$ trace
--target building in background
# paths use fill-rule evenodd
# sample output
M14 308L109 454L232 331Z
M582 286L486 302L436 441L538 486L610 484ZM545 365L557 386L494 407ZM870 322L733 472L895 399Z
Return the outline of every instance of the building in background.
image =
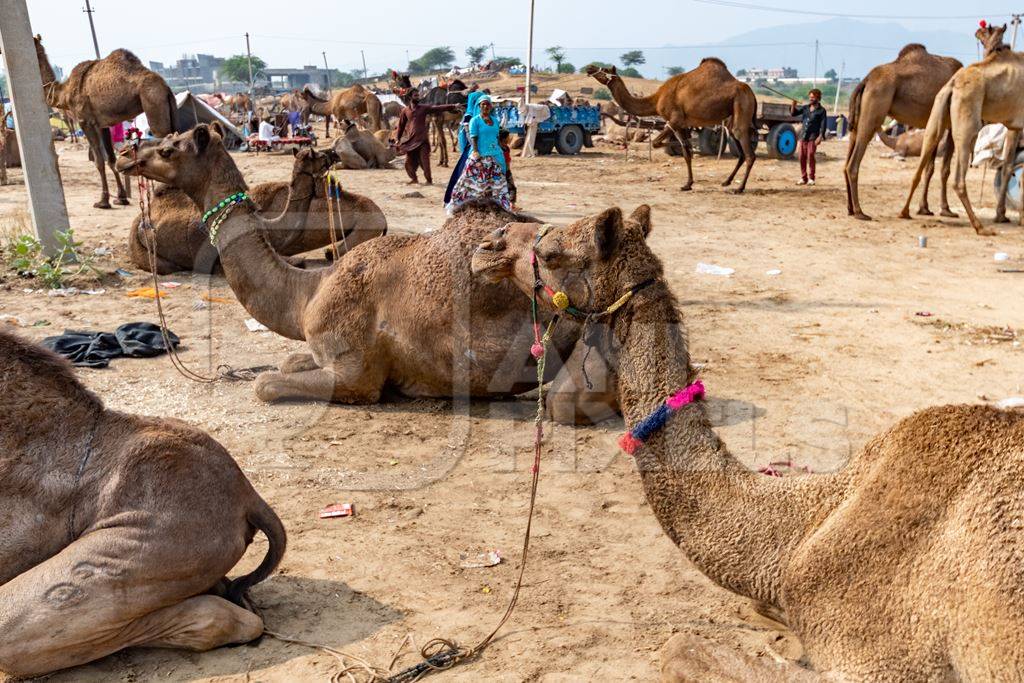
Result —
M302 89L307 85L314 86L321 91L330 89L332 73L338 75L336 70L329 71L316 66L308 65L301 68L264 68L264 73L269 80L272 89L276 91L286 91L294 89Z

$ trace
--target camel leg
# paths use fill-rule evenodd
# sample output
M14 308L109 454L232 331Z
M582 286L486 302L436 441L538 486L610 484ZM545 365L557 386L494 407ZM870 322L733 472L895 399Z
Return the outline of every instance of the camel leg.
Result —
M99 201L94 204L94 208L105 209L111 208L109 200L109 189L106 174L106 166L104 158L103 147L101 139L102 131L90 125L82 128L93 155L93 159L100 177L101 183L101 196Z
M378 402L387 374L386 364L382 358L367 358L359 352L349 352L336 359L330 368L318 367L291 372L286 371L262 373L255 380L255 393L261 401L270 402L282 400L314 400L353 404L368 404ZM295 367L305 367L312 358L296 361ZM283 367L290 367L287 361Z
M923 144L921 156L904 205L899 215L901 219L911 219L910 206L923 174L928 170L929 178L934 167L934 160L937 148L937 141L933 141L927 134ZM953 144L949 140L944 154L942 190L942 198L943 204L947 204L945 191L949 170L949 162L948 156L952 154ZM927 196L922 198L920 212L927 209ZM922 215L932 215L928 213Z
M682 145L684 158L687 169L687 182L679 189L682 191L691 191L693 184L692 161L692 148L689 142L689 130L681 126L677 127L667 123L666 128L671 131L677 140ZM686 140L682 136L682 131L687 133Z
M296 353L289 355L281 367L280 372L285 373L294 373L304 371L317 369L318 367L312 355L308 353Z
M736 138L740 147L741 153L736 166L727 180L723 185L730 185L739 169L741 164L745 164L745 171L744 176L739 186L735 190L736 195L744 192L753 165L755 161L755 155L750 137L751 131L747 130L738 135L736 131L732 131L733 137Z
M116 169L116 154L113 146L110 129L102 129L101 134L107 163L111 170L117 186L117 197L113 203L124 206L129 204L123 181L121 175Z
M930 155L925 163L924 170L924 174L922 192L917 214L924 216L931 216L935 214L929 209L928 199L928 190L934 173L935 163L935 155Z
M995 223L1005 223L1010 221L1006 216L1006 196L1010 178L1021 135L1021 130L1008 130L1005 140L1003 152L1003 160L1001 168L1001 181L998 193L995 219Z
M984 227L974 211L969 198L966 182L966 177L972 152L979 127L978 119L963 122L958 129L954 130L955 157L954 180L954 190L964 206L968 219L978 235L985 236L994 236L998 234L994 229Z
M945 139L945 146L943 150L942 164L940 176L940 198L941 202L940 215L944 217L957 218L958 214L952 211L949 205L948 198L948 180L950 175L954 146L953 139L951 130L946 132Z
M862 220L871 220L871 217L863 212L860 205L858 188L859 168L867 148L876 130L880 128L886 112L873 112L864 107L866 103L862 101L861 106L860 121L858 125L859 133L851 133L850 146L844 172L847 184L848 202L848 211L850 215Z
M178 524L164 529L137 529L129 522L87 533L55 555L0 587L0 670L16 676L35 676L93 661L131 646L148 645L205 650L231 643L249 642L263 634L262 619L220 598L203 595L245 551L241 535L235 548L221 548L217 538L194 542ZM190 557L184 565L177 543L167 543L169 538L188 543ZM208 568L205 572L183 571L185 566Z

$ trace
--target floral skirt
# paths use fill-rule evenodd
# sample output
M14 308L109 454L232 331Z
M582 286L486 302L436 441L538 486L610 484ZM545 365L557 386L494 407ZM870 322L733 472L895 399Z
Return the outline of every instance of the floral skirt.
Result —
M456 182L445 210L451 215L466 205L493 202L507 211L511 211L511 202L504 169L493 157L484 156L477 159L467 159L461 175Z

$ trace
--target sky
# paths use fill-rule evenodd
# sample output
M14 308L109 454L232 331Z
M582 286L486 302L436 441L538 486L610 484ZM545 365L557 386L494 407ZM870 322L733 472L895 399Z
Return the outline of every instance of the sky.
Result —
M347 71L362 68L362 50L370 74L403 66L432 46L450 45L464 65L466 46L494 43L495 54L525 58L528 34L530 0L471 1L465 0L331 0L215 2L194 0L175 0L169 12L165 3L91 0L101 54L119 47L131 49L145 61L172 62L186 53L245 54L245 31L250 33L253 53L277 68L323 63L325 50L330 67ZM665 62L658 55L668 45L710 44L708 52L729 59L729 49L710 45L753 29L828 19L807 11L873 15L864 21L895 21L914 30L961 30L977 25L973 15L1002 23L1012 11L1024 9L1006 0L861 0L851 3L809 3L804 0L659 0L536 0L534 48L536 63L550 64L542 50L553 45L565 46L568 60L578 67L596 59L613 62L626 50L642 49L648 58L647 75L663 78ZM27 0L34 32L41 34L52 61L68 72L77 62L95 57L83 0ZM871 41L869 29L850 37L850 42ZM753 5L790 11L768 11L742 6ZM146 5L162 8L147 17Z

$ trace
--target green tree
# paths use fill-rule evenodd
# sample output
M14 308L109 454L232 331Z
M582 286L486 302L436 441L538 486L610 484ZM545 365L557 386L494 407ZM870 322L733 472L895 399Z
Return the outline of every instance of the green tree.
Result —
M638 50L632 50L621 55L620 59L625 67L630 67L646 63L646 59L644 56L642 51Z
M470 60L470 65L477 65L481 63L485 57L488 46L483 44L482 46L470 47L466 49L465 53Z
M838 79L838 75L835 69L833 68L825 72L824 77L832 81L836 81Z
M601 87L597 88L593 94L593 98L597 100L602 100L609 101L613 99L610 92L607 88Z
M557 69L558 73L568 74L572 74L576 73L576 69L573 64L567 62L563 62L558 65Z
M622 76L637 78L643 78L643 76L636 68L632 67L628 67L619 71L619 75Z
M222 80L233 81L245 83L249 83L249 62L247 56L243 55L235 55L224 60L220 68L220 76ZM252 74L254 80L262 75L264 70L267 66L265 62L254 54L251 59L252 65Z
M745 77L748 73L749 72L745 69L740 69L736 72L736 76L741 77Z
M556 63L556 71L561 72L561 66L565 58L565 50L560 46L553 46L546 49L545 51L550 59Z
M673 66L665 68L669 77L674 76L685 73L685 69L680 66Z
M434 70L452 64L455 59L455 54L453 50L447 46L431 48L418 58L409 63L409 71L421 73Z

